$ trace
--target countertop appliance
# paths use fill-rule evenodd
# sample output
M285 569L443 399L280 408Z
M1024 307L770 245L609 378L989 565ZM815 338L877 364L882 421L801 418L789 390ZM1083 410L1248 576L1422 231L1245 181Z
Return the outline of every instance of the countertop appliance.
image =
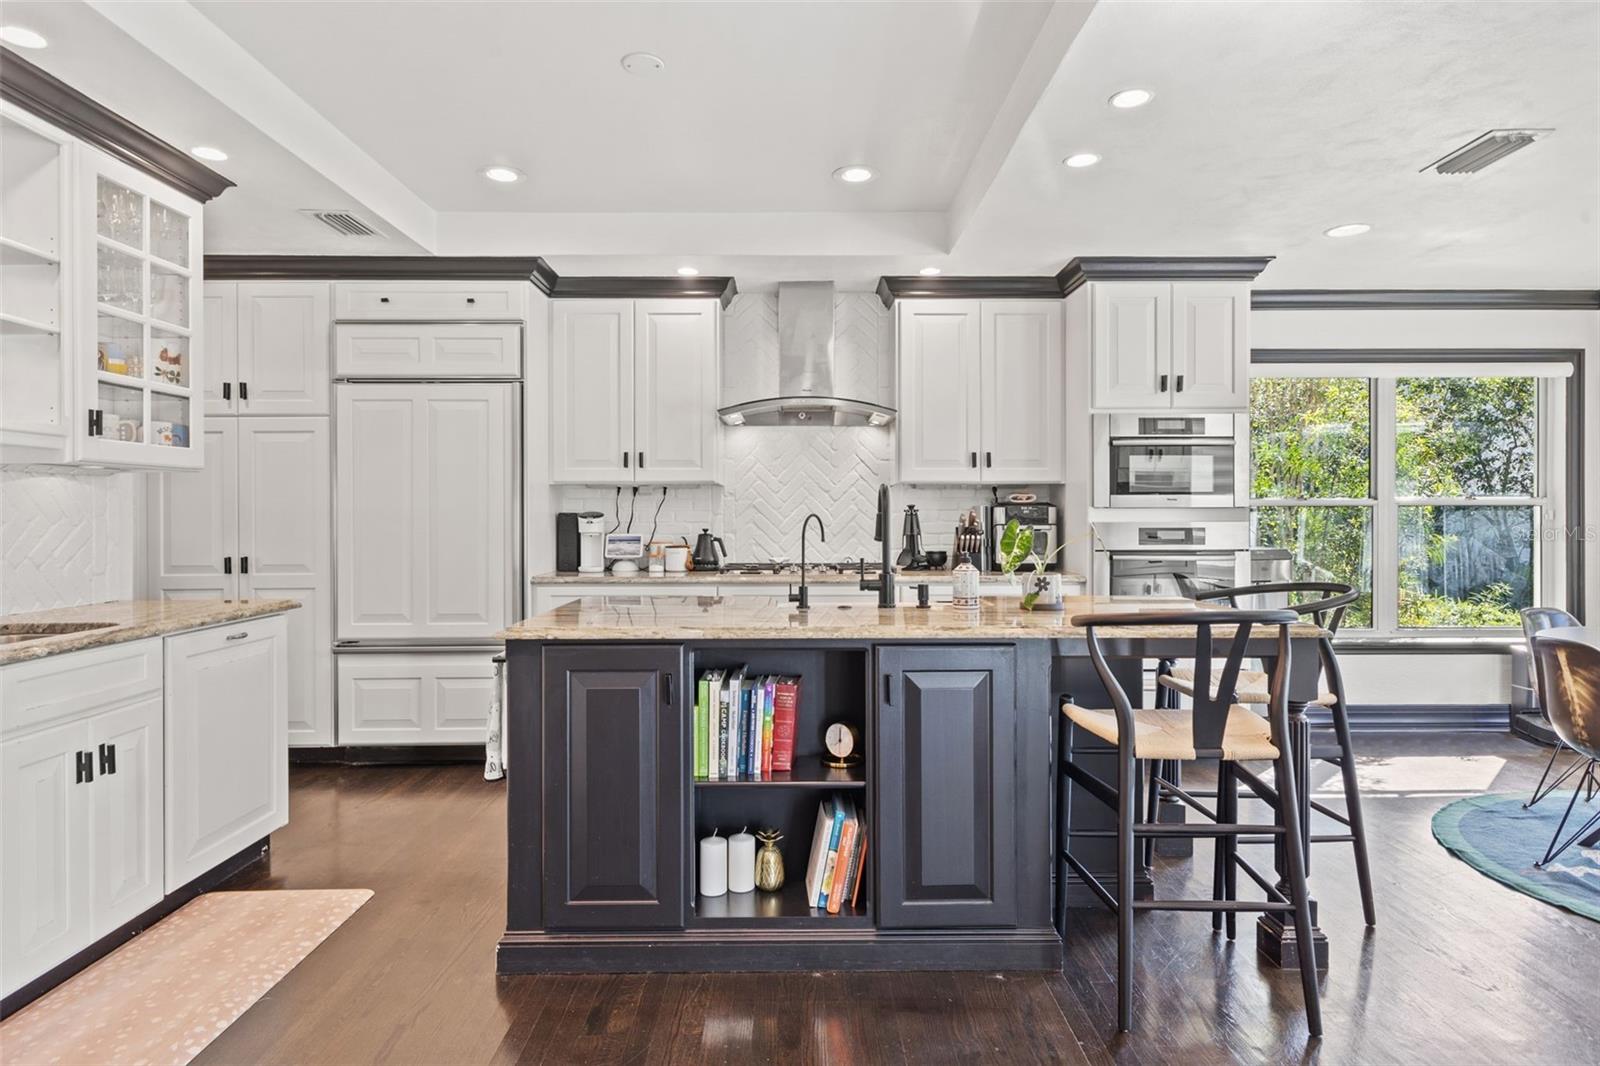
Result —
M1129 596L1182 596L1177 574L1202 587L1230 587L1249 583L1248 523L1242 521L1195 523L1104 523L1095 525L1094 588L1096 595Z
M711 534L708 528L703 528L697 539L692 558L693 569L697 571L715 571L720 570L727 551L721 537Z
M1093 506L1117 508L1188 507L1232 507L1242 505L1239 496L1246 483L1246 450L1238 439L1238 420L1230 414L1163 415L1094 415Z
M639 560L645 556L645 545L644 534L636 533L609 533L604 535L604 548L603 553L606 560L610 560L613 574L620 576L636 575L639 571Z
M1045 567L1048 572L1061 569L1060 558L1053 555L1060 542L1059 511L1054 504L1041 502L990 504L986 509L988 520L988 550L985 554L983 569L993 572L1000 571L999 547L1004 529L1014 519L1023 527L1032 527L1034 536L1033 549L1039 556L1048 560ZM1018 570L1031 571L1035 568L1032 563L1024 563Z
M603 542L605 534L605 516L600 512L582 512L578 516L579 559L578 573L599 574L604 572L605 566L604 561Z

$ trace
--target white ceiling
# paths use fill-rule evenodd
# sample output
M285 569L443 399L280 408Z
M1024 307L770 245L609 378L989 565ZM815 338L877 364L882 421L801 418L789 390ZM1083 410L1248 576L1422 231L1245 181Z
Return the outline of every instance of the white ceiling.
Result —
M784 278L833 278L849 289L932 264L950 273L1051 273L1075 255L1275 254L1265 287L1600 287L1600 3L1081 2L757 3L295 3L6 0L6 19L45 31L53 44L29 58L176 144L221 143L233 157L218 168L240 184L206 209L209 252L544 254L562 274L663 274L686 262L754 289ZM1445 178L1420 168L1490 127L1555 127L1555 134L1477 176ZM294 213L299 207L356 208L389 235L376 243L341 238ZM627 75L617 61L633 49L660 53L668 66L652 79ZM1105 106L1111 92L1133 84L1157 91L1151 106L1126 113ZM852 188L829 177L834 167L859 160L878 168L879 180ZM523 168L526 182L495 187L476 173L490 161ZM1320 231L1348 220L1375 226L1366 237L1330 241ZM1102 153L1099 167L1067 171L1059 160L1078 149Z

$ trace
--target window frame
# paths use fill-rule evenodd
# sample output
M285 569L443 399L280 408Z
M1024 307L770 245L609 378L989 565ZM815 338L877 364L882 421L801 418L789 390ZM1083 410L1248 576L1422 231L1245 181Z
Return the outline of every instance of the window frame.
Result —
M1363 637L1386 639L1440 637L1504 638L1517 632L1514 628L1404 627L1399 626L1400 508L1408 506L1526 506L1534 509L1534 602L1538 605L1561 605L1583 616L1583 538L1561 533L1582 528L1582 352L1573 350L1256 350L1252 354L1252 366L1272 366L1272 371L1257 376L1333 378L1367 377L1370 422L1368 468L1369 498L1311 499L1249 497L1248 508L1335 506L1371 508L1372 626L1359 631ZM1403 376L1480 376L1491 368L1495 376L1527 376L1537 379L1535 493L1528 497L1399 497L1396 492L1396 381ZM1242 446L1251 448L1248 412ZM1362 375L1366 367L1378 373Z

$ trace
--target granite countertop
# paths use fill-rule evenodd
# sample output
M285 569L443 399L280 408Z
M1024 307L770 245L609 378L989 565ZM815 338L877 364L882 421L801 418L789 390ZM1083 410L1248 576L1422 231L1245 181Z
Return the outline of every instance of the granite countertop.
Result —
M52 635L17 643L0 643L0 666L71 652L217 625L229 622L285 612L302 606L293 599L198 600L124 600L0 616L0 637L23 630L48 630ZM97 628L83 629L84 624L97 624Z
M692 571L652 576L642 571L636 575L584 574L569 572L547 572L533 576L530 580L534 585L594 584L645 585L715 584L720 585L777 585L798 584L798 574L754 574L718 571ZM948 584L954 581L950 570L930 570L926 571L896 571L896 584L913 586L920 583L935 584ZM856 585L859 579L857 572L843 573L807 573L807 585ZM983 584L1011 583L1012 578L993 572L981 572L980 579ZM1062 578L1069 583L1085 583L1085 578L1075 573L1063 573Z
M871 606L817 605L804 614L787 601L774 597L608 596L586 597L515 624L497 636L507 640L604 640L831 639L972 639L1083 638L1087 631L1071 622L1078 615L1111 611L1159 611L1193 608L1192 602L1175 598L1066 596L1064 611L1021 611L1013 598L984 598L978 611L959 611L946 604L925 609L903 604L885 611ZM1099 631L1105 636L1182 639L1194 635L1193 626ZM1306 624L1293 627L1293 636L1312 637L1323 634L1317 626Z

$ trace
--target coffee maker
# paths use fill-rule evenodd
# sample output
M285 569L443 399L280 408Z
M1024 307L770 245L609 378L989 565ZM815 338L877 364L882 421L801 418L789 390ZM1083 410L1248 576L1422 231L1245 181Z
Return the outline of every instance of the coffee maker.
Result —
M984 569L996 572L1000 570L999 548L1003 531L1010 521L1015 520L1023 527L1033 527L1033 551L1047 561L1045 570L1059 570L1061 566L1060 558L1051 556L1061 542L1058 509L1054 504L1043 502L1027 503L996 503L986 507L986 528L989 534L986 549ZM1034 570L1032 563L1024 563L1019 569L1025 571Z
M586 574L601 574L605 572L605 563L603 551L603 544L605 533L605 516L600 512L582 512L577 515L577 523L579 546L579 559L578 572Z

